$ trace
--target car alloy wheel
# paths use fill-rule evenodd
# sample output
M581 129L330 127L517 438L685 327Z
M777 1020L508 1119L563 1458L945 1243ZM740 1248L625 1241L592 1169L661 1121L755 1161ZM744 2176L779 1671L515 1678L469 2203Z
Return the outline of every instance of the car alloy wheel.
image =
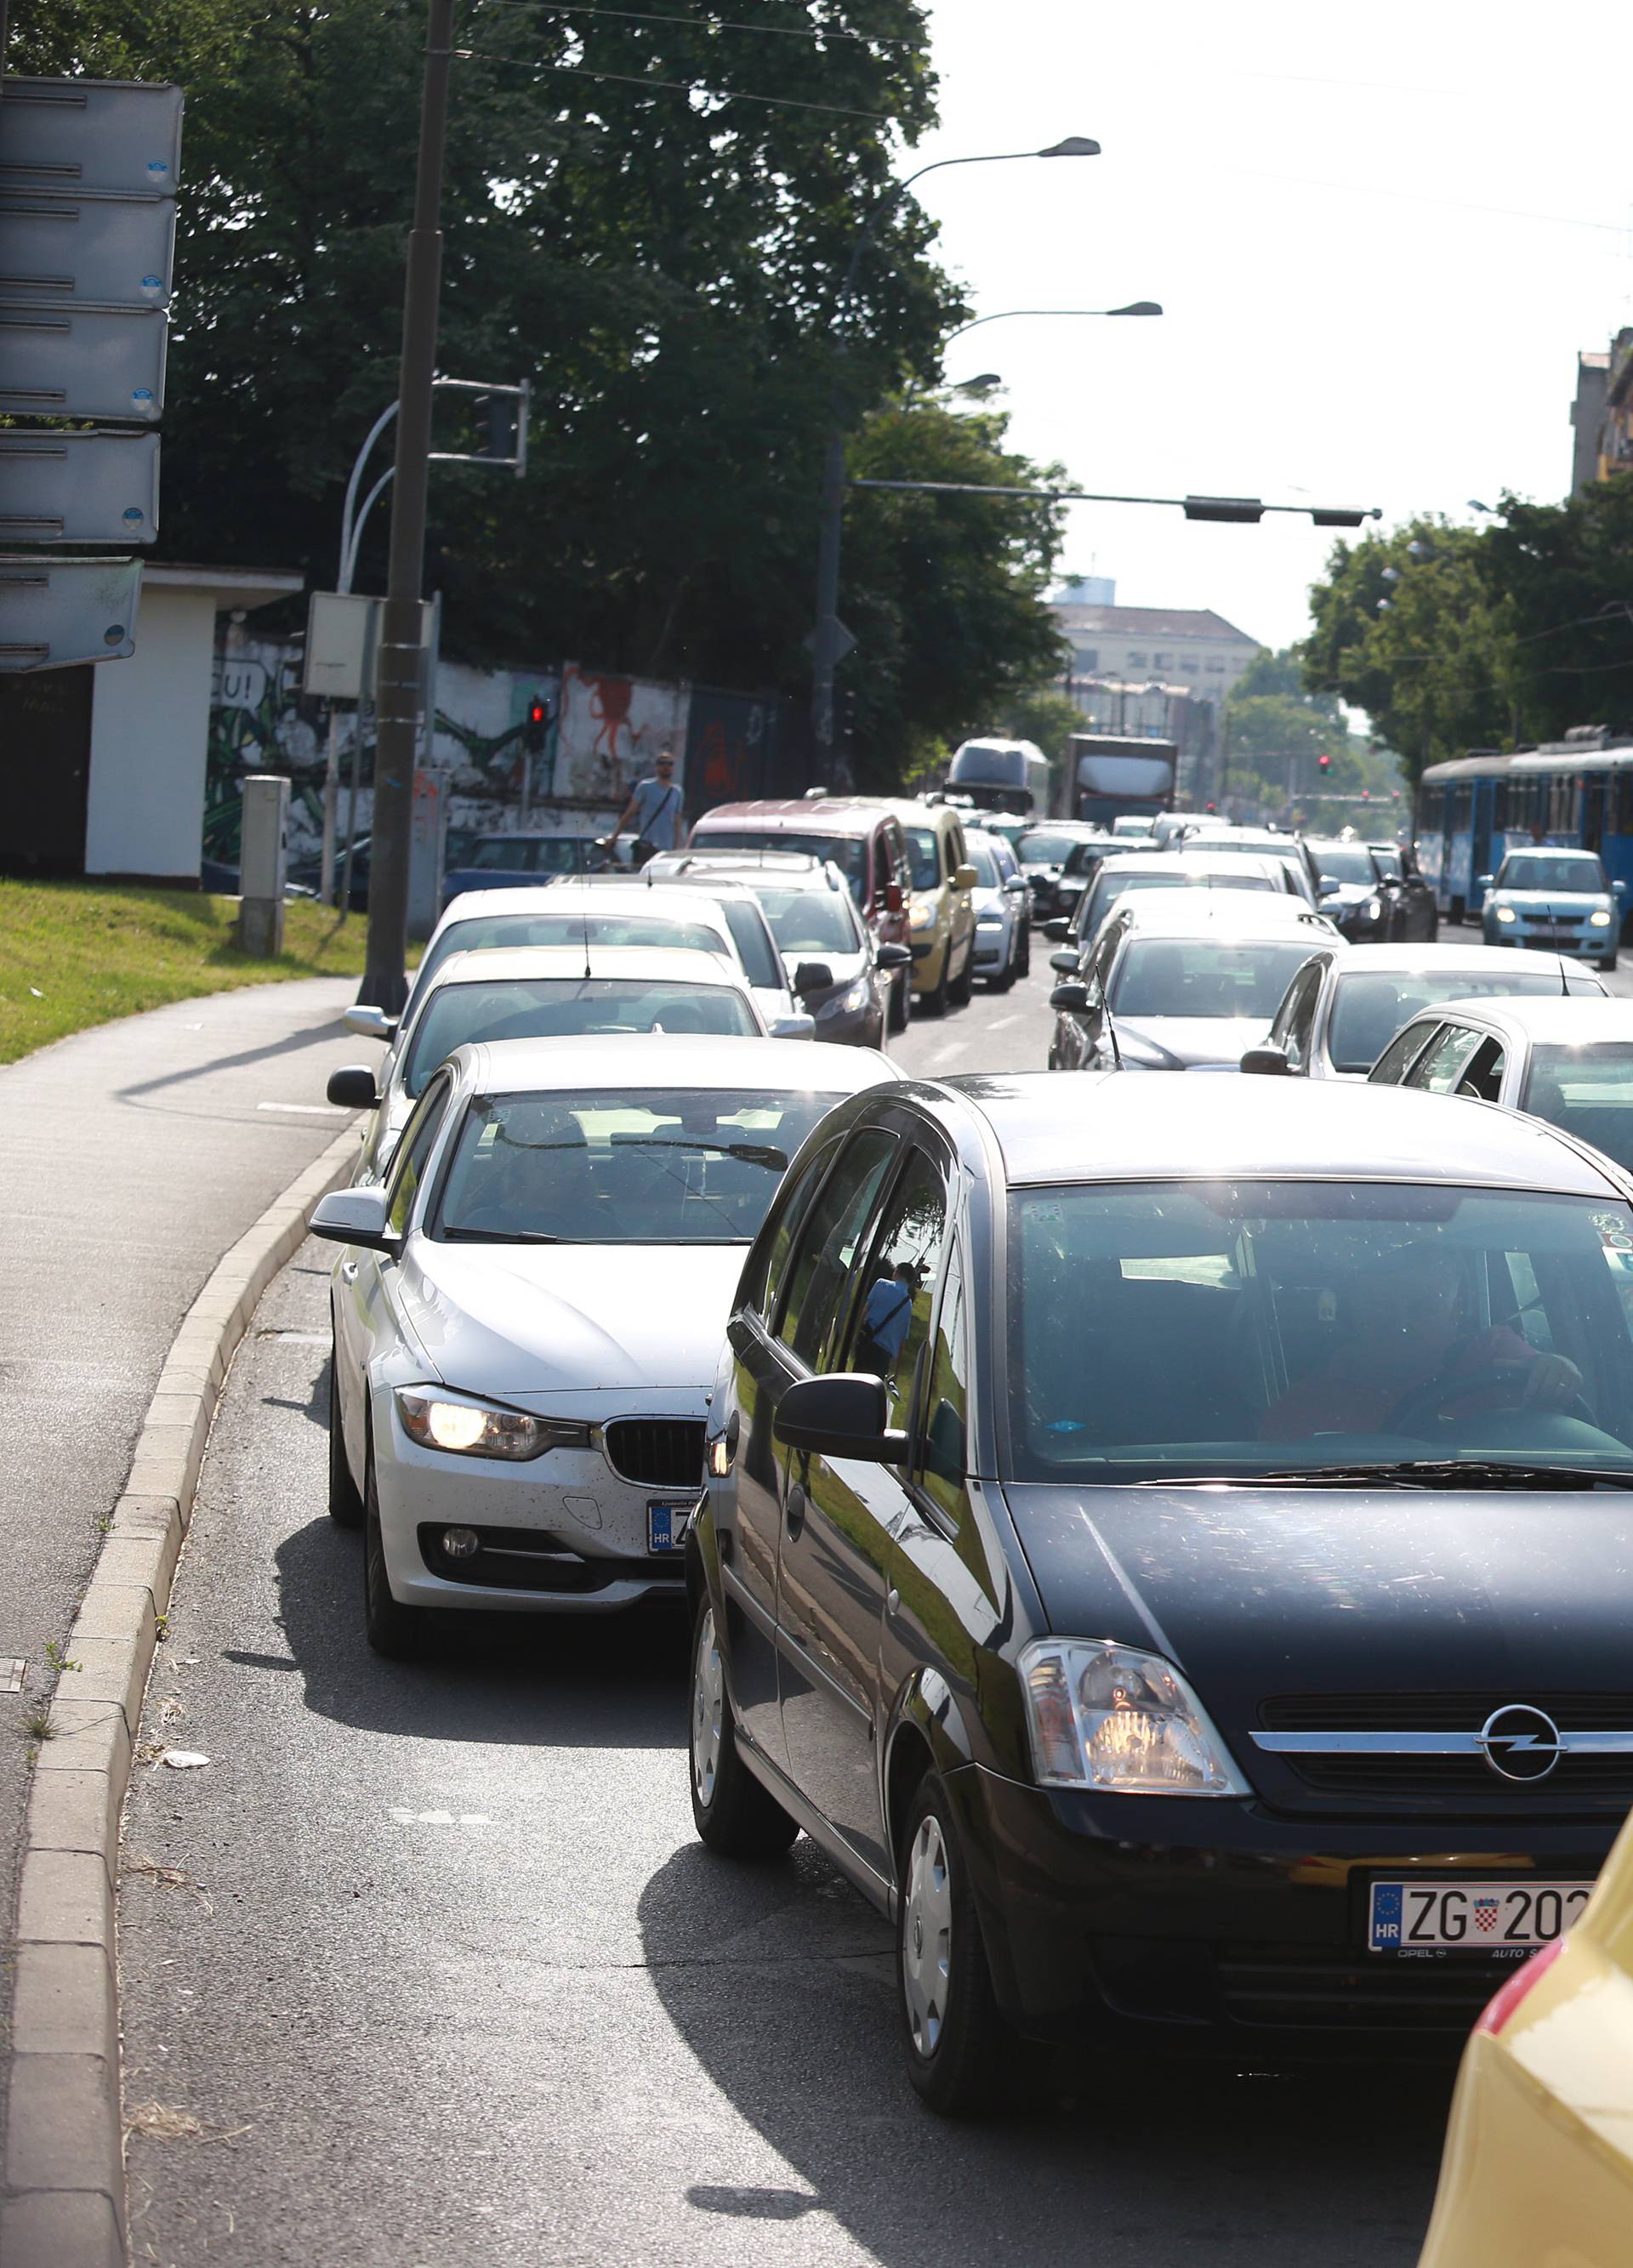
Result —
M692 1659L689 1749L691 1807L696 1831L710 1850L728 1857L768 1858L785 1852L799 1833L799 1826L744 1765L740 1756L713 1604L706 1592L696 1616Z
M691 1759L694 1792L699 1803L706 1807L713 1801L719 1773L725 1698L723 1669L715 1634L713 1608L706 1608L699 1622L694 1668L691 1718Z
M337 1333L332 1328L328 1441L328 1508L330 1519L339 1527L354 1529L364 1524L365 1503L350 1470L346 1456L339 1400Z
M902 1989L910 2036L917 2053L928 2060L939 2047L944 2029L952 1969L952 1914L950 1879L944 1832L935 1814L927 1814L920 1822L909 1854L902 1933Z

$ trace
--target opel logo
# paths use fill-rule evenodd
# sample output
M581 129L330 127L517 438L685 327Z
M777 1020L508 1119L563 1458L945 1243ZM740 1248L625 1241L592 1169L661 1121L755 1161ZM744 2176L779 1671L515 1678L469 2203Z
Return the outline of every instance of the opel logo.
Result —
M1554 1770L1563 1750L1557 1727L1542 1711L1526 1705L1511 1705L1495 1711L1482 1727L1479 1739L1489 1766L1502 1778L1517 1782L1541 1781Z

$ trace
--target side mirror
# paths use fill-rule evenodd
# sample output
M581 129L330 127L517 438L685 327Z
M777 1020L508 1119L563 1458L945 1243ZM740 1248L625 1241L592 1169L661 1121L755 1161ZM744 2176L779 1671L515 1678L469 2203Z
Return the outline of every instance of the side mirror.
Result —
M773 1437L787 1447L833 1457L882 1463L905 1464L909 1454L909 1438L904 1431L887 1428L888 1393L883 1380L861 1373L831 1373L796 1381L786 1389L775 1411Z
M332 1191L321 1200L311 1219L310 1230L316 1236L343 1244L395 1254L401 1241L388 1224L387 1199L381 1188L353 1188Z
M378 1107L381 1098L373 1071L366 1066L352 1065L337 1069L329 1075L325 1090L329 1104L353 1110L372 1110Z
M1494 886L1495 877L1489 873L1476 877L1475 887L1483 890L1491 889Z
M952 877L954 887L961 891L971 891L976 887L979 880L978 872L972 864L966 862L956 867Z
M896 882L886 886L883 895L884 909L890 914L899 914L904 910L905 903L904 893L901 886Z
M1318 880L1318 897L1324 899L1337 894L1340 889L1341 885L1337 879L1330 875L1323 874Z
M1292 1068L1284 1051L1281 1047L1265 1043L1249 1049L1240 1057L1239 1069L1243 1073L1274 1076L1290 1076Z
M1005 894L1023 895L1027 893L1028 886L1023 876L1016 873L1005 879L1001 886Z
M355 1005L344 1011L343 1020L351 1030L361 1036L389 1042L395 1039L398 1027L397 1020L389 1017L376 1005Z
M1617 880L1614 880L1611 884L1611 892L1614 896L1620 898L1624 895L1626 887L1623 881Z
M1060 916L1047 918L1043 924L1045 935L1053 939L1065 939L1069 936L1070 925L1070 917Z
M1051 954L1048 965L1058 973L1065 976L1075 976L1078 969L1078 954L1071 949L1061 949Z
M1081 981L1062 982L1053 988L1049 997L1049 1005L1060 1012L1083 1014L1088 1009L1090 997L1088 985Z
M794 994L803 997L808 994L831 990L834 981L831 968L827 963L817 961L801 961L796 966L793 984Z
M883 970L891 970L911 965L913 956L910 947L890 941L876 947L875 957L876 966Z
M808 1013L796 1012L772 1018L770 1024L770 1036L780 1039L809 1041L815 1038L816 1026L814 1018Z

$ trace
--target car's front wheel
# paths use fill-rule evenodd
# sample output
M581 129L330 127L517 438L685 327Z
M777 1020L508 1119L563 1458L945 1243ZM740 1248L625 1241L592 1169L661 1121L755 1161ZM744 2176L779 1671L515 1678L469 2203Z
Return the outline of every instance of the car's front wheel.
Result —
M932 1018L941 1018L947 1015L950 999L949 973L950 960L950 942L943 952L940 976L935 985L931 989L917 996L925 1013Z
M911 977L907 969L902 968L890 988L887 1018L887 1031L893 1034L904 1032L908 1028L911 995Z
M706 1593L699 1605L693 1632L689 1750L692 1815L698 1837L712 1850L726 1857L771 1858L787 1850L800 1831L797 1823L743 1765L738 1749L713 1604Z
M371 1650L391 1660L412 1660L423 1653L427 1638L427 1611L403 1605L392 1595L385 1558L374 1465L372 1454L367 1467L365 1493L364 1603L366 1633Z
M346 1456L339 1400L337 1333L333 1335L331 1344L328 1453L328 1508L330 1519L338 1526L351 1530L362 1526L365 1517L365 1502L351 1474Z
M943 1781L930 1771L916 1791L905 1830L898 1914L898 1985L909 2076L915 2089L932 2110L946 2117L969 2116L988 2109L1003 2090L1013 2058L1015 2036L998 2008L963 1852Z

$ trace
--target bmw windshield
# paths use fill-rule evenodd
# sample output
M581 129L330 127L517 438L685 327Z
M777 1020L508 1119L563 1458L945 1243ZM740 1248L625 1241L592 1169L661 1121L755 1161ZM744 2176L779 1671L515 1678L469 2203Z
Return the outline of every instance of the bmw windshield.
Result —
M1622 1204L1552 1196L1399 1184L1250 1183L1084 1185L1018 1189L1011 1199L1009 1308L1003 1339L1009 1351L1013 1474L1021 1480L1227 1477L1478 1459L1633 1473L1633 1211Z

